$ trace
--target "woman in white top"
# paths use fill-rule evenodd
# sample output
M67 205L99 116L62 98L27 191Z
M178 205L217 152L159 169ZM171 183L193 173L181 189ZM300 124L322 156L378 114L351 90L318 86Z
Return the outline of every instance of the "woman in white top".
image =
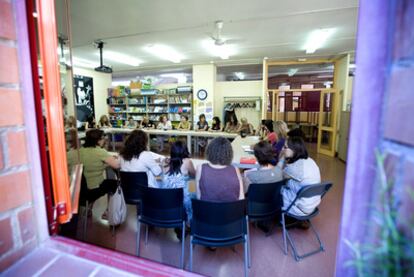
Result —
M127 139L123 148L120 153L120 170L127 172L146 172L148 177L148 187L157 187L156 179L155 176L159 176L162 172L162 169L160 165L154 158L153 154L147 150L148 140L148 136L144 131L140 130L133 130L129 135Z
M172 125L171 121L169 121L166 115L161 115L159 121L160 121L158 125L157 124L157 129L162 130L170 130L172 129ZM159 135L158 137L157 135L157 140L159 147L159 152L162 152L164 149L164 141L166 138L166 136Z
M320 169L313 159L309 157L303 139L299 137L289 137L283 149L279 163L279 166L283 167L284 177L288 179L285 187L282 188L283 202L283 209L287 209L296 197L297 193L303 186L317 184L321 182ZM297 203L288 211L291 213L298 216L304 216L312 213L321 201L320 196L313 196L315 197L302 198L295 202Z

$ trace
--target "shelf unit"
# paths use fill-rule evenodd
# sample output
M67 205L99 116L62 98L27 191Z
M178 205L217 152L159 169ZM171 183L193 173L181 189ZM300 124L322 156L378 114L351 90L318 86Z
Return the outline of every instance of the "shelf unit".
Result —
M180 116L184 114L188 116L190 123L192 123L193 103L193 96L192 92L187 92L177 93L175 89L156 90L155 95L153 89L151 94L132 94L121 96L111 96L110 88L108 90L108 110L109 116L112 126L121 128L130 115L137 121L141 121L144 116L147 116L152 122L159 122L160 115L166 114L174 126L178 125L180 120ZM140 93L146 93L143 89Z

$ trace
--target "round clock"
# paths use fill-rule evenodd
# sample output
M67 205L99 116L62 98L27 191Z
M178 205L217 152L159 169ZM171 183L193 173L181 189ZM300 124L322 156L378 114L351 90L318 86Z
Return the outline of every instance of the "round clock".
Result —
M204 89L200 89L199 91L198 89L197 96L199 100L205 100L207 98L208 94L206 90Z

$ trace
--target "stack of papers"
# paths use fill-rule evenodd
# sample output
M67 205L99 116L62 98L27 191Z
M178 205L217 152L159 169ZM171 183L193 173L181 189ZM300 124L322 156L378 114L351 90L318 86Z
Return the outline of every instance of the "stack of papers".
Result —
M253 153L254 152L250 145L243 145L241 146L244 151L248 153Z

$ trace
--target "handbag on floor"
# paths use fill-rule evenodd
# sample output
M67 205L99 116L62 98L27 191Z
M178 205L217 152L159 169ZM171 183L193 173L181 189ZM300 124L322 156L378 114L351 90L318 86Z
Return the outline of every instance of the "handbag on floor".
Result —
M108 222L110 226L116 226L122 224L126 219L127 213L127 209L122 189L119 182L118 182L118 186L115 192L109 197L108 210Z

